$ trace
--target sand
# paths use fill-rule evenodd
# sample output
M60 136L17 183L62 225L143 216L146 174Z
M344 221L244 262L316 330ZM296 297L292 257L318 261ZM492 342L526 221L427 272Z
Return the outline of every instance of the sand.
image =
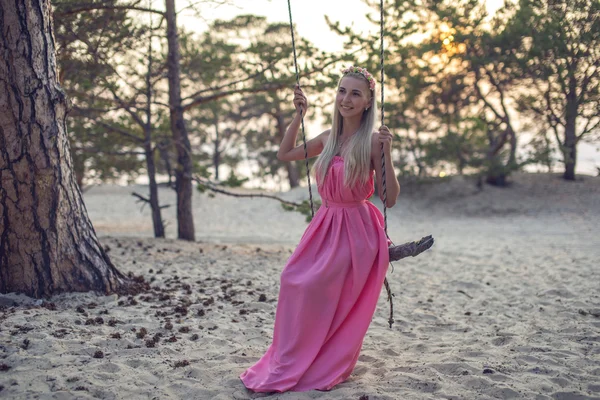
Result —
M387 326L388 308L383 292L354 373L348 381L327 392L284 393L267 396L272 399L563 399L600 399L600 178L590 177L570 184L550 175L516 175L511 189L485 187L481 192L467 179L456 178L442 183L404 186L397 206L388 211L389 234L397 244L431 233L436 237L434 248L418 257L397 262L387 275L395 295L395 323L392 329ZM143 276L155 289L134 297L103 296L92 293L66 294L39 301L14 294L0 295L0 397L19 399L250 399L267 397L247 391L237 376L261 356L270 342L280 272L306 226L303 215L287 212L272 200L199 195L193 199L198 242L175 241L174 207L164 210L170 238L154 240L147 208L141 213L130 192L146 193L146 187L101 186L85 193L86 206L103 244L120 270ZM296 200L306 198L306 189L297 189L280 196ZM167 189L160 189L164 204L174 204L174 195Z

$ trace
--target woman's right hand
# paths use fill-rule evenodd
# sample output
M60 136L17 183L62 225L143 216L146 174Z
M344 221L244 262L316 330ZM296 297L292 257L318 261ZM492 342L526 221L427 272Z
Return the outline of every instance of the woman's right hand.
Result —
M294 91L294 98L293 102L297 112L299 115L302 111L303 116L304 114L305 116L308 105L307 99L299 85L296 85Z

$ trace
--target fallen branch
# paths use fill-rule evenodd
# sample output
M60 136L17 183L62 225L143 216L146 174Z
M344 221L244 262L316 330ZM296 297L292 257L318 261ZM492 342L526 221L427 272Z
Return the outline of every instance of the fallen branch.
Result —
M408 242L397 246L393 246L388 249L390 261L396 261L408 257L414 257L422 253L432 247L434 240L432 236L428 235L417 241ZM192 179L212 191L218 193L240 198L269 198L279 201L285 205L299 208L303 204L287 201L276 196L259 193L244 194L232 192L219 188L216 184L206 179L195 176ZM393 322L393 295L387 278L385 277L384 284L390 304L390 312L388 322L391 329Z
M216 193L224 194L229 196L241 198L267 198L279 201L283 204L295 207L299 207L303 204L290 201L288 201L276 196L262 193L239 193L228 191L224 189L219 188L215 183L203 178L197 177L193 177L192 179L205 187L210 190Z
M430 235L428 235L415 242L416 241L409 242L396 246L392 246L388 248L390 262L399 260L410 256L414 257L431 248L434 243L434 238ZM393 295L387 277L384 280L384 285L387 293L387 297L390 304L388 323L391 329L394 321L393 316Z
M145 204L150 204L150 199L147 198L143 196L138 193L134 192L132 192L131 195L139 199L138 200L137 202L142 202ZM159 206L159 209L162 209L170 207L170 205L162 205L164 206ZM143 205L142 208L143 210Z
M401 245L389 247L389 257L390 261L397 261L403 258L410 257L408 256L414 257L431 248L434 243L434 238L430 235L428 235L415 242L415 241L405 243Z
M431 248L434 243L434 239L430 234L417 241L408 242L401 245L393 246L389 248L389 257L390 261L396 261L410 256L414 257ZM299 207L303 204L288 201L276 196L262 193L237 193L218 188L216 184L206 179L195 176L193 180L199 183L208 189L214 192L240 198L266 198L273 199L290 206Z

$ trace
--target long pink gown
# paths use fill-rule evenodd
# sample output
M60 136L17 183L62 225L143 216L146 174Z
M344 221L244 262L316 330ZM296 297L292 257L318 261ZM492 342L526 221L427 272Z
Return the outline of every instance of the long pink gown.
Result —
M364 338L375 310L389 263L388 243L383 226L383 216L368 199L374 192L372 173L368 182L353 188L344 187L344 163L342 157L334 156L324 183L318 182L322 205L307 228L298 246L289 259L282 273L280 290L275 319L273 342L261 359L240 376L245 386L254 392L270 392L328 390L347 379L355 367Z

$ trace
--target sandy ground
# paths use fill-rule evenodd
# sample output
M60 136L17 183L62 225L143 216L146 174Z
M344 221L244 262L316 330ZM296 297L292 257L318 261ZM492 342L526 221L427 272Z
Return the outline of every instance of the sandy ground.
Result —
M511 189L485 187L482 192L466 179L426 185L405 185L397 206L388 211L389 234L397 244L432 233L437 243L424 255L395 263L388 276L395 298L395 325L387 327L388 305L383 294L363 347L361 356L351 379L328 392L285 393L268 396L273 399L556 399L565 400L600 399L600 178L589 177L571 184L550 175L517 175ZM194 207L198 243L174 241L174 207L164 210L170 239L154 240L147 208L141 213L130 192L146 193L146 188L105 186L90 189L84 196L90 216L115 265L124 272L144 276L154 290L134 297L101 296L91 293L62 295L38 301L14 294L0 296L0 397L19 399L249 399L266 397L246 391L237 376L261 356L270 342L280 272L307 224L301 215L284 211L273 200L195 196ZM297 201L307 196L306 188L281 195ZM164 188L160 197L165 204L174 204L174 195Z

